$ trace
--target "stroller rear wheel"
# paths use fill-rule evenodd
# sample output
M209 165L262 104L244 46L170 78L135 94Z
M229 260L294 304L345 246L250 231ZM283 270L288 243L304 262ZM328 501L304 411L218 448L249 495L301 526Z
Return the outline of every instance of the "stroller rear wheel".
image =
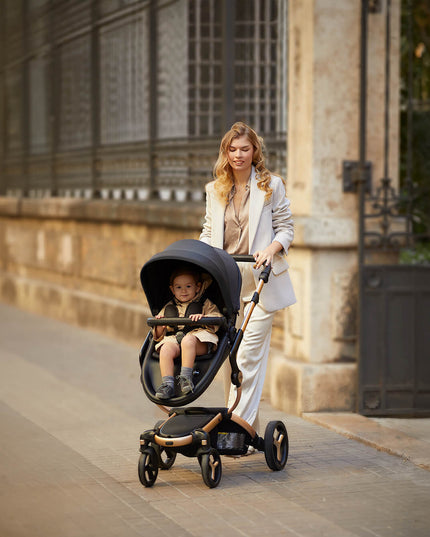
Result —
M155 451L152 447L147 447L141 454L139 458L138 467L138 473L140 481L145 487L151 487L155 482L157 478L158 474L158 459L157 455Z
M264 451L267 464L271 470L278 471L284 469L288 456L289 444L287 431L283 421L270 421L266 427L264 438Z
M205 484L210 488L215 488L219 483L221 479L222 473L222 469L221 458L217 450L212 448L208 453L204 453L200 456L199 460L201 468L202 477Z

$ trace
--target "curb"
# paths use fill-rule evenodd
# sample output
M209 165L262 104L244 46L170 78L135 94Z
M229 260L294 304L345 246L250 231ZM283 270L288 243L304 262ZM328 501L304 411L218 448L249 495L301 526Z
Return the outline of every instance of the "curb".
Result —
M315 424L322 426L346 437L360 442L381 451L400 457L404 460L409 461L419 467L430 471L430 453L429 444L392 428L385 427L376 422L361 415L352 413L303 413L301 417Z

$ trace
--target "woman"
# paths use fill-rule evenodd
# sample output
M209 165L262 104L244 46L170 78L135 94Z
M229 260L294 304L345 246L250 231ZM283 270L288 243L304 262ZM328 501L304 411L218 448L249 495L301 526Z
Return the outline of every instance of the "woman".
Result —
M288 271L288 264L285 258L294 235L292 219L283 179L271 173L265 168L262 139L246 124L238 121L224 136L220 145L219 155L214 167L215 180L206 185L206 213L200 240L218 248L222 248L232 255L253 254L256 263L238 263L242 276L241 305L241 318L243 311L249 304L258 283L258 277L264 264L271 263L272 269L268 283L263 286L259 303L254 310L244 334L237 356L238 365L243 374L242 397L235 412L258 431L258 410L267 366L273 318L276 311L292 305L296 300ZM236 389L231 386L228 403L229 407L235 400Z

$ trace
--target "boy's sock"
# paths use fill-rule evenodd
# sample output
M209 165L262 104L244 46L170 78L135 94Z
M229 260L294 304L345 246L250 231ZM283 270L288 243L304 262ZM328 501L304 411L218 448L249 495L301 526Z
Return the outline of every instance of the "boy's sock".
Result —
M162 383L165 384L169 385L173 387L174 385L174 378L175 377L166 375L162 377Z
M193 368L192 368L181 366L181 368L180 375L185 377L189 379L192 379L193 375Z

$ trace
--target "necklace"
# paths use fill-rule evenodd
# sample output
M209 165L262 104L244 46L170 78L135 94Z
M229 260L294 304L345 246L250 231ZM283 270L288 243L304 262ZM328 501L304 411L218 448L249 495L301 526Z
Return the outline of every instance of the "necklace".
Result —
M234 190L233 195L238 194L243 194L244 192L249 190L249 181L245 182L247 183L234 183L233 188Z
M239 184L241 185L234 184L233 189L233 204L236 216L238 215L241 205L242 207L243 200L249 190L249 184L247 183L245 184Z

